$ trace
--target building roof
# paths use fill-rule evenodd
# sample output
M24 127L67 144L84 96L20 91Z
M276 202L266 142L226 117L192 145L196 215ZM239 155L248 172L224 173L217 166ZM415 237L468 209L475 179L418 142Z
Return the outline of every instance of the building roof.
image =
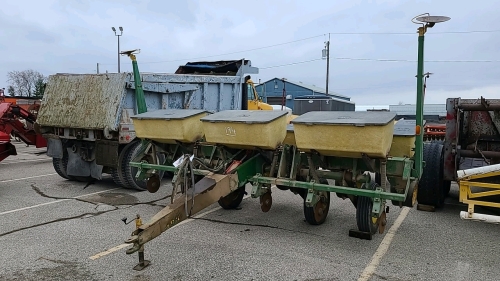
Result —
M287 83L293 84L310 90L316 93L326 94L326 90L322 88L315 86L302 83L303 82L292 81L285 78ZM339 94L335 92L329 91L328 95L342 98L349 99L350 99L350 97ZM276 77L260 84L264 84L274 80L282 80L282 78L278 78Z
M326 94L322 94L318 95L309 95L299 96L295 97L295 100L308 100L312 99L319 100L331 100L346 103L351 104L355 104L355 102L348 100L336 98L335 96L325 95Z
M439 115L440 117L444 117L447 115L446 104L424 104L423 111L424 111L424 115ZM416 105L414 104L406 104L402 105L389 105L389 107L390 111L395 112L399 115L415 115L416 113Z

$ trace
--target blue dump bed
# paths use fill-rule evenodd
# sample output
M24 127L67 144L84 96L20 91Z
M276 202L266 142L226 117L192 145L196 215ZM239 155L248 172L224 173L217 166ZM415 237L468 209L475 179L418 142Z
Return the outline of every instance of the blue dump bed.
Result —
M132 124L130 117L137 114L133 73L105 73L103 74L57 74L49 76L49 78L39 112L37 122L41 127L66 128L119 131L120 124ZM244 83L244 75L258 73L258 69L251 66L251 62L247 60L204 63L190 63L179 67L175 74L165 73L140 73L148 111L163 109L202 109L214 112L224 110L241 109L246 103L246 96L242 92L242 83Z

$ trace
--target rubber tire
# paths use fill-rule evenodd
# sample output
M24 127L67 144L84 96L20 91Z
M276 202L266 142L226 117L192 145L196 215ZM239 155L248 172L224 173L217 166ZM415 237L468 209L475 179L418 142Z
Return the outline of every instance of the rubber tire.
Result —
M137 181L135 177L139 168L129 166L129 164L136 155L141 145L141 141L137 141L133 143L133 144L123 151L123 157L121 165L122 170L122 174L126 185L125 187L129 189L133 189L141 191L147 191L147 180ZM159 171L158 175L159 175L160 179L163 178L164 171ZM163 154L162 157L158 157L161 163L164 159Z
M110 173L112 177L114 183L119 186L123 188L125 188L126 187L124 183L120 177L119 172L120 171L116 168L111 168L111 173Z
M64 147L63 150L63 157L61 158L53 158L53 166L57 174L62 177L68 180L74 180L76 179L72 176L67 175L68 155Z
M356 218L357 225L359 231L368 233L375 234L378 229L378 223L373 224L371 215L373 204L371 197L359 196L357 197ZM379 185L375 182L370 182L368 189L373 190Z
M449 193L451 189L451 181L445 180L443 180L443 194L444 198L448 197ZM441 168L444 172L444 141L442 140L434 140L431 142L436 143L443 145L443 157L442 164L443 166Z
M432 142L430 143L424 143L423 148L423 159L426 163L421 178L419 182L417 200L419 204L432 206L439 209L444 203L444 197L443 164L443 145L437 142Z
M112 169L111 173L114 183L123 188L129 189L127 182L125 178L125 173L123 168L125 164L124 160L125 154L129 152L128 151L135 143L136 142L131 142L126 145L120 150L117 163L118 167Z
M70 176L68 176L66 172L67 168L67 161L65 164L64 159L65 158L53 158L53 166L58 175L65 179L71 180Z
M242 201L245 194L245 190L244 186L239 188L225 197L222 198L218 200L218 202L219 206L226 210L235 209L240 205Z

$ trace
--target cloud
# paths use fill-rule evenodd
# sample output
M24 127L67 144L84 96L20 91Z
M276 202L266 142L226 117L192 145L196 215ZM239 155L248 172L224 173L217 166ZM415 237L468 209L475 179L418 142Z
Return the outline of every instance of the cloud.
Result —
M179 65L195 60L250 59L253 65L262 68L316 59L308 63L263 69L256 75L252 75L255 81L281 77L323 87L326 82L326 61L321 60L321 51L329 32L331 40L330 90L349 96L358 104L413 102L416 85L417 26L409 20L420 13L429 12L433 15L451 16L451 21L437 25L426 33L425 44L425 70L435 73L428 81L430 97L444 103L446 96L468 95L481 96L480 92L494 94L500 75L499 63L437 63L430 60L498 60L497 48L500 44L500 33L442 33L449 31L500 29L496 13L500 6L500 1L482 0L480 6L475 2L445 0L439 1L364 1L360 0L318 1L263 1L239 2L230 0L192 1L101 0L75 1L50 0L37 2L20 0L3 3L4 16L0 18L2 41L0 49L4 55L0 70L0 87L7 86L7 72L11 70L35 69L47 75L59 72L80 73L95 73L99 62L101 71L117 71L117 39L110 27L123 26L124 32L120 39L120 50L141 48L138 58L140 71L149 72L174 72ZM406 62L394 62L339 60L334 58L362 58L411 60ZM121 56L121 71L131 71L130 60ZM362 32L378 34L337 34ZM382 34L401 31L408 34Z
M447 98L480 99L481 96L487 99L498 99L500 91L500 83L495 85L457 90L440 90L432 88L427 89L424 102L426 104L444 104ZM393 105L401 102L405 104L416 104L416 85L413 91L405 90L401 91L395 90L390 90L377 94L377 96L373 96L369 94L361 94L356 96L352 100L361 105Z

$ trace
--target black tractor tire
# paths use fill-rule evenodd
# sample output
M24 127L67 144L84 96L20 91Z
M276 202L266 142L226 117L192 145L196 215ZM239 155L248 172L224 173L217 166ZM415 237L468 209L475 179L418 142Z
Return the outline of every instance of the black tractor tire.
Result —
M443 175L443 145L438 142L432 142L430 143L424 143L423 148L423 159L425 162L425 166L423 170L423 173L419 182L417 200L418 204L432 206L436 208L439 208L443 206L445 197Z

